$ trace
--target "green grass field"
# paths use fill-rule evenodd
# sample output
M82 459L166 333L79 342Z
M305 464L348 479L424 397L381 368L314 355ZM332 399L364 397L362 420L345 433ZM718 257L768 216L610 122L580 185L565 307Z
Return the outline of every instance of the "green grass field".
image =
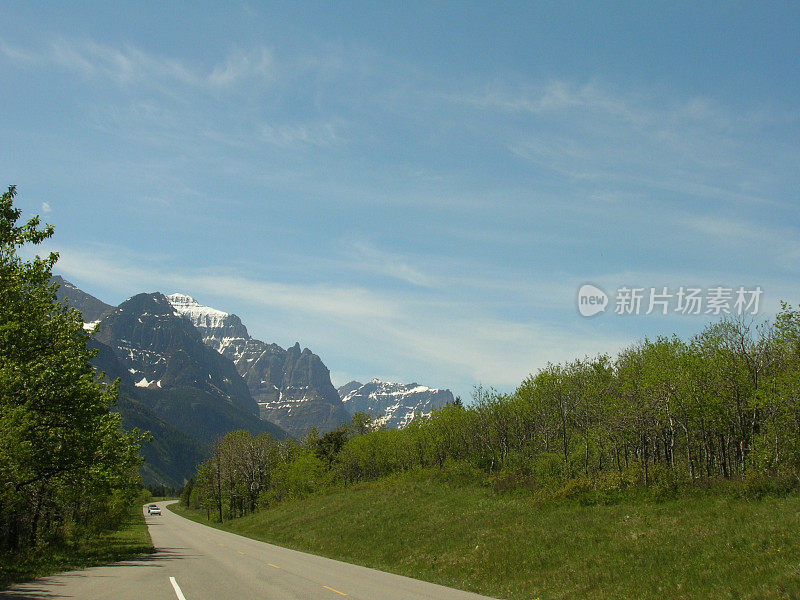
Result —
M585 599L800 599L800 499L796 495L751 501L720 494L702 493L658 503L635 499L612 505L583 506L571 500L536 502L528 493L495 493L491 488L454 477L444 478L434 471L404 474L294 501L224 524L221 528L246 536L351 562L492 596L517 600ZM174 507L177 512L205 523L205 513Z
M65 546L41 548L26 555L0 560L0 589L6 587L12 583L26 581L55 573L111 563L149 553L153 551L152 543L145 522L141 506L137 504L131 511L127 520L118 531L102 534L87 540Z

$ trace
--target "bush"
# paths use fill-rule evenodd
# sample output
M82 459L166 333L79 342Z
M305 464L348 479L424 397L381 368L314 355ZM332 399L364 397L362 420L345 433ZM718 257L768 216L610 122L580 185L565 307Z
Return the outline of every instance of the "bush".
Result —
M597 503L596 484L590 477L578 477L569 480L554 493L554 497L568 499L577 499L581 504L592 505Z
M565 473L563 457L555 453L542 453L533 458L533 463L532 474L539 485L546 487L554 487L563 483L565 479Z
M532 489L536 487L536 479L534 476L534 459L529 455L525 453L517 451L513 451L509 453L500 470L491 475L488 479L489 485L497 492L503 492L523 488Z
M676 469L670 468L662 464L652 466L649 470L649 486L648 493L651 500L658 501L662 501L677 498L680 487L685 482Z
M766 496L784 496L798 489L798 479L796 474L782 474L772 477L763 473L755 472L749 472L746 476L742 478L739 488L740 490L739 495L742 497L759 500Z
M489 484L495 492L505 492L523 488L532 489L536 488L536 481L534 477L530 475L526 475L522 472L504 467L497 473L489 477Z

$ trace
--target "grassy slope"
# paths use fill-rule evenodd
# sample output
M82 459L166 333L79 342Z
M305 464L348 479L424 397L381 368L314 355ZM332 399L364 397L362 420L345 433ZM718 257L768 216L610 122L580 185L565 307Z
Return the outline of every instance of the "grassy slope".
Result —
M745 598L800 598L800 499L796 496L751 501L715 496L698 496L656 504L634 501L611 506L582 506L570 501L536 504L527 495L495 493L491 489L463 481L443 481L431 472L402 475L288 503L226 524L222 528L253 538L501 598L524 599L592 598L598 599ZM204 522L204 513L193 512L190 516Z
M64 547L52 547L45 551L41 550L18 558L12 562L0 561L0 588L4 588L14 582L21 582L64 571L79 569L111 563L149 553L153 551L152 543L145 522L141 506L137 504L132 510L127 521L118 531L102 534L90 540Z

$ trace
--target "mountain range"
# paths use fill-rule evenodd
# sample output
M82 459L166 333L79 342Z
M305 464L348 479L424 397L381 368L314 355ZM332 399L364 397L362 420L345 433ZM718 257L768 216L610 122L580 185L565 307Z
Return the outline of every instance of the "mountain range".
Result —
M261 418L275 423L294 436L302 436L313 426L323 433L334 429L344 422L349 421L350 417L330 379L330 373L319 357L307 348L301 350L298 343L286 350L274 343L269 344L251 337L239 317L200 304L188 295L172 294L168 298L175 310L186 318L200 333L205 344L234 363L258 405Z
M84 328L95 332L88 342L98 353L92 364L110 381L120 380L118 405L111 409L121 413L124 427L150 431L153 440L143 445L144 464L142 470L145 482L177 487L194 474L197 463L208 456L212 444L230 430L245 429L255 433L267 432L279 438L304 436L313 426L322 434L348 422L354 412L371 412L383 426L403 426L417 414L425 413L452 400L451 392L410 384L385 383L376 380L364 385L354 381L338 390L332 384L329 370L317 355L297 343L287 349L252 338L239 317L201 304L186 294L164 295L158 292L139 294L114 307L88 294L57 275L58 299L83 312Z
M426 415L437 409L454 402L453 394L447 389L435 389L413 383L408 384L389 382L374 379L365 384L354 380L337 389L342 402L350 413L365 412L371 415L377 425L392 428L402 427L419 415Z

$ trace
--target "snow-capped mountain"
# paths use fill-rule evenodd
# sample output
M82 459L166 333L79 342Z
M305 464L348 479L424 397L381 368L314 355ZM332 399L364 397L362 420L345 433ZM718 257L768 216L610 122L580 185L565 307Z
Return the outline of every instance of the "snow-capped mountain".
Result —
M178 314L161 293L135 295L115 309L102 320L96 339L112 348L129 373L136 387L149 389L188 388L200 390L231 404L235 404L249 412L256 413L258 409L245 384L232 364L212 351L203 344L197 331Z
M197 329L173 308L165 296L159 293L137 295L124 302L99 321L96 334L88 343L100 352L92 362L109 380L120 379L118 408L125 428L140 427L153 433L153 441L142 448L148 462L142 469L146 480L179 485L194 473L198 459L205 458L210 445L230 431L242 429L255 433L268 432L280 438L287 434L279 427L258 417L259 407L252 397L245 382L232 362L204 344Z
M330 373L318 356L306 348L301 350L298 343L286 350L275 344L269 344L251 337L239 317L201 304L188 295L175 293L167 296L175 311L188 319L200 333L205 344L231 360L245 381L251 394L258 404L261 417L277 424L294 436L302 436L313 426L322 432L331 431L350 418L330 380Z
M176 293L166 296L170 303L179 314L188 318L195 328L199 330L205 344L220 353L226 355L235 362L242 357L248 342L253 341L238 316L199 304L194 298L184 294Z
M365 412L373 416L377 424L392 428L403 427L419 414L429 414L433 410L454 402L451 390L431 388L414 383L407 384L382 381L378 379L374 379L367 384L351 381L338 389L342 402L350 413Z

